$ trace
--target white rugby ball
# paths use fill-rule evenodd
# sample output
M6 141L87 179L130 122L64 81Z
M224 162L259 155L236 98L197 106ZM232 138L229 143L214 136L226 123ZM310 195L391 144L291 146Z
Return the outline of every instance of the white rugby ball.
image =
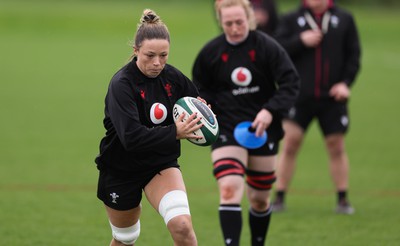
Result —
M202 127L194 132L195 135L202 136L202 139L187 139L191 142L197 145L202 146L206 146L210 145L216 141L218 137L219 133L219 128L217 120L213 112L207 105L196 98L192 97L183 97L178 100L175 104L173 108L173 115L175 122L184 111L185 113L184 121L192 114L197 112L197 116L202 118L198 124L203 123Z

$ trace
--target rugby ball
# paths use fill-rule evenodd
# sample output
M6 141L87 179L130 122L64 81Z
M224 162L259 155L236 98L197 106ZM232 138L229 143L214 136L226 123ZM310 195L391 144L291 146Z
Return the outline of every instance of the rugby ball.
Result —
M194 113L197 113L197 116L203 118L197 124L203 123L202 127L194 132L195 135L202 136L202 139L187 139L192 143L201 146L206 146L210 145L216 141L218 137L219 133L219 128L217 120L212 110L204 103L196 98L192 97L185 97L178 99L173 108L173 115L175 122L184 111L185 115L184 121L185 119L186 121L188 117Z

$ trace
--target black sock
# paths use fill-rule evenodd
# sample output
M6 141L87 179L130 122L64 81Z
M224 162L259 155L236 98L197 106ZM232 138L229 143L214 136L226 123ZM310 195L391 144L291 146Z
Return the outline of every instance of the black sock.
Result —
M338 199L338 203L346 203L347 201L347 191L345 190L341 191L338 191L337 193Z
M284 202L285 196L285 191L283 190L279 191L277 191L276 194L276 200L282 202Z
M266 240L269 226L271 217L271 206L267 211L259 212L254 211L251 207L249 213L249 221L251 232L251 245L254 246L263 246Z
M219 213L220 223L224 239L225 245L234 246L239 246L240 237L242 226L242 215L241 208L239 204L220 204Z

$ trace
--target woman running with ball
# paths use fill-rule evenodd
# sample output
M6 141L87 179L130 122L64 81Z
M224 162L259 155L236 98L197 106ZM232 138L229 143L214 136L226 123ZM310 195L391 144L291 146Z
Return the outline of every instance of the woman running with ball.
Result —
M166 26L155 12L151 10L144 10L137 31L133 47L134 51L132 59L114 75L110 82L105 100L105 111L104 126L107 131L100 144L100 152L95 161L99 170L98 190L97 196L104 203L108 216L113 238L110 246L123 245L133 245L140 235L140 221L142 192L143 190L149 202L162 216L171 235L175 245L197 245L196 235L193 229L185 186L177 159L180 155L180 139L195 139L199 137L192 133L199 129L203 124L197 124L201 118L193 114L183 123L184 114L174 123L172 111L175 102L180 98L186 96L198 97L198 92L194 84L177 69L166 63L168 58L170 45L170 36Z

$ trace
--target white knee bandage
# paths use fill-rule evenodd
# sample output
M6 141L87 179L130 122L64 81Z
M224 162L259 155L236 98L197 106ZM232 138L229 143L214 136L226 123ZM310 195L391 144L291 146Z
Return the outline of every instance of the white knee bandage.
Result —
M132 226L125 228L120 228L116 227L110 223L111 228L112 230L112 234L113 238L119 241L125 245L133 245L134 243L138 238L140 234L140 221L137 222L137 223Z
M164 219L166 225L167 223L168 225L169 220L177 216L186 214L190 216L190 213L187 196L185 192L181 190L173 190L164 195L164 196L161 200L159 206L159 212Z

